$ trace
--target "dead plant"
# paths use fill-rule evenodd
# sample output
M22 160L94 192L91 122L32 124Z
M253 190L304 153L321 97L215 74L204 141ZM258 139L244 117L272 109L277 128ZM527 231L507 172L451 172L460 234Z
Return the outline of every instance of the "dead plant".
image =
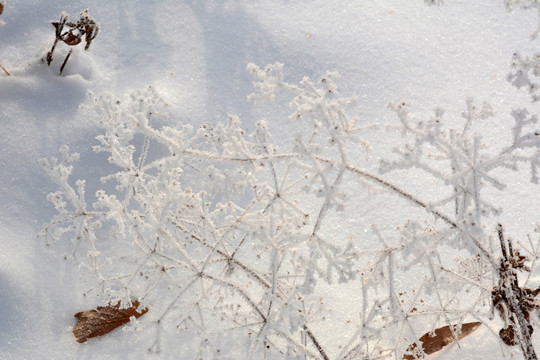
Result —
M498 235L502 252L502 256L499 268L499 284L492 290L492 301L494 307L505 322L506 327L500 330L499 335L502 340L506 345L511 346L519 345L526 359L529 360L537 359L531 338L534 329L531 323L531 312L540 309L540 302L536 297L540 292L540 288L533 290L524 287L520 287L518 281L517 270L530 272L532 270L524 263L529 259L525 256L521 255L519 251L513 249L511 240L504 238L502 225L498 224Z
M59 40L70 46L75 46L81 43L84 37L85 45L85 50L88 50L92 41L97 35L99 31L99 24L88 15L88 9L87 9L80 13L80 18L76 23L72 22L68 22L68 15L64 13L61 14L59 21L50 22L55 28L55 40L50 51L47 53L46 60L48 66L50 66L53 59L53 53ZM72 49L70 49L60 68L60 73L61 75L72 53Z

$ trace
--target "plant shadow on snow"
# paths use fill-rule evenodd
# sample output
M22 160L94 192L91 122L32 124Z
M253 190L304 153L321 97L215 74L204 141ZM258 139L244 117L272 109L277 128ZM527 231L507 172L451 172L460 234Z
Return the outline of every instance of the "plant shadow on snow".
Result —
M252 105L245 100L251 92L252 86L252 79L245 70L245 65L251 62L264 64L272 63L287 56L297 60L287 64L287 72L292 75L299 74L316 77L320 71L320 62L305 47L285 48L276 42L276 37L271 33L239 4L217 3L210 5L204 2L190 1L189 5L197 18L203 34L203 42L207 74L206 91L209 104L213 104L215 111L213 115L221 121L231 114L239 115L245 122L247 132L254 131L256 120L268 114L260 115ZM272 118L287 118L290 109L284 108L282 112L278 109L272 108Z
M0 91L2 95L2 105L0 112L4 128L9 129L11 136L0 138L0 146L10 160L3 165L4 170L0 176L1 182L11 186L2 190L2 195L9 203L18 204L22 208L5 210L8 218L24 218L31 214L31 218L38 219L48 211L38 199L51 189L44 189L40 180L38 158L44 154L56 154L59 141L70 143L76 142L84 146L85 140L80 138L88 136L80 130L90 126L77 117L79 105L84 99L96 72L96 65L91 55L82 51L75 51L65 69L63 76L58 76L60 64L53 63L50 68L37 57L32 61L17 68L10 69L12 77L0 77ZM58 53L59 57L68 50L59 49ZM42 134L38 138L32 134Z

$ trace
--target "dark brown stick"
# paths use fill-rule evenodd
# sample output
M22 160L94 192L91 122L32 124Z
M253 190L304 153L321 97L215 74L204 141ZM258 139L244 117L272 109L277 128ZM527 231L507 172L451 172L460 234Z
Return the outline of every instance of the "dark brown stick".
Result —
M0 66L4 72L5 72L7 76L11 76L11 74L6 70L4 66L0 63Z
M68 60L72 52L72 50L71 48L67 55L60 69L60 75L61 75Z

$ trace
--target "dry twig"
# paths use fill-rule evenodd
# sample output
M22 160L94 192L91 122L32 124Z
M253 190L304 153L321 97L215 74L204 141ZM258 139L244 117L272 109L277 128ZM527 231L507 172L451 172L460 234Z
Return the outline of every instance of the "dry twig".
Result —
M11 76L11 74L6 70L4 66L0 63L0 68L2 68L2 69L6 74L7 76Z

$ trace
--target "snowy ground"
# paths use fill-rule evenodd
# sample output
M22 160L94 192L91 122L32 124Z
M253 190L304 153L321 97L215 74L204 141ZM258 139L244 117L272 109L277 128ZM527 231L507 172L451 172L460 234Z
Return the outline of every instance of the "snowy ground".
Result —
M421 0L352 1L246 1L71 1L7 0L0 29L0 63L13 75L8 77L0 70L0 241L2 245L0 256L0 354L7 359L39 359L144 358L144 347L130 344L122 331L83 345L77 344L72 337L73 314L89 307L78 284L83 280L71 263L61 262L61 255L47 249L35 237L55 213L45 196L55 188L37 162L39 158L56 156L63 143L81 154L79 177L101 170L94 167L101 159L91 151L97 131L78 109L89 91L120 96L150 85L156 88L169 103L173 121L197 124L222 120L229 114L239 114L247 127L266 117L275 131L292 131L287 120L247 103L246 96L253 90L246 66L248 62L264 65L278 61L285 64L285 73L292 83L305 76L318 77L327 70L340 72L341 93L358 95L356 114L366 123L390 121L394 115L386 108L387 102L405 99L414 103L414 112L429 115L434 107L441 106L449 113L459 114L464 107L466 95L491 102L503 123L511 109L526 106L532 111L537 109L525 94L510 86L506 80L512 54L517 50L529 53L537 49L538 40L530 41L530 35L538 25L535 11L508 13L500 0L447 0L443 6L428 6ZM67 49L61 47L51 69L41 63L55 36L51 24L64 10L74 18L86 7L100 25L100 32L87 53L77 48L68 62L63 76L58 76L59 63ZM507 231L518 237L530 232L539 210L538 190L524 182L515 183L501 200ZM462 342L461 350L453 346L437 359L484 359L500 357L496 342L484 342L488 330L482 329ZM339 329L329 329L329 336L340 337ZM370 139L375 143L384 144L385 139ZM336 313L342 311L337 298Z

